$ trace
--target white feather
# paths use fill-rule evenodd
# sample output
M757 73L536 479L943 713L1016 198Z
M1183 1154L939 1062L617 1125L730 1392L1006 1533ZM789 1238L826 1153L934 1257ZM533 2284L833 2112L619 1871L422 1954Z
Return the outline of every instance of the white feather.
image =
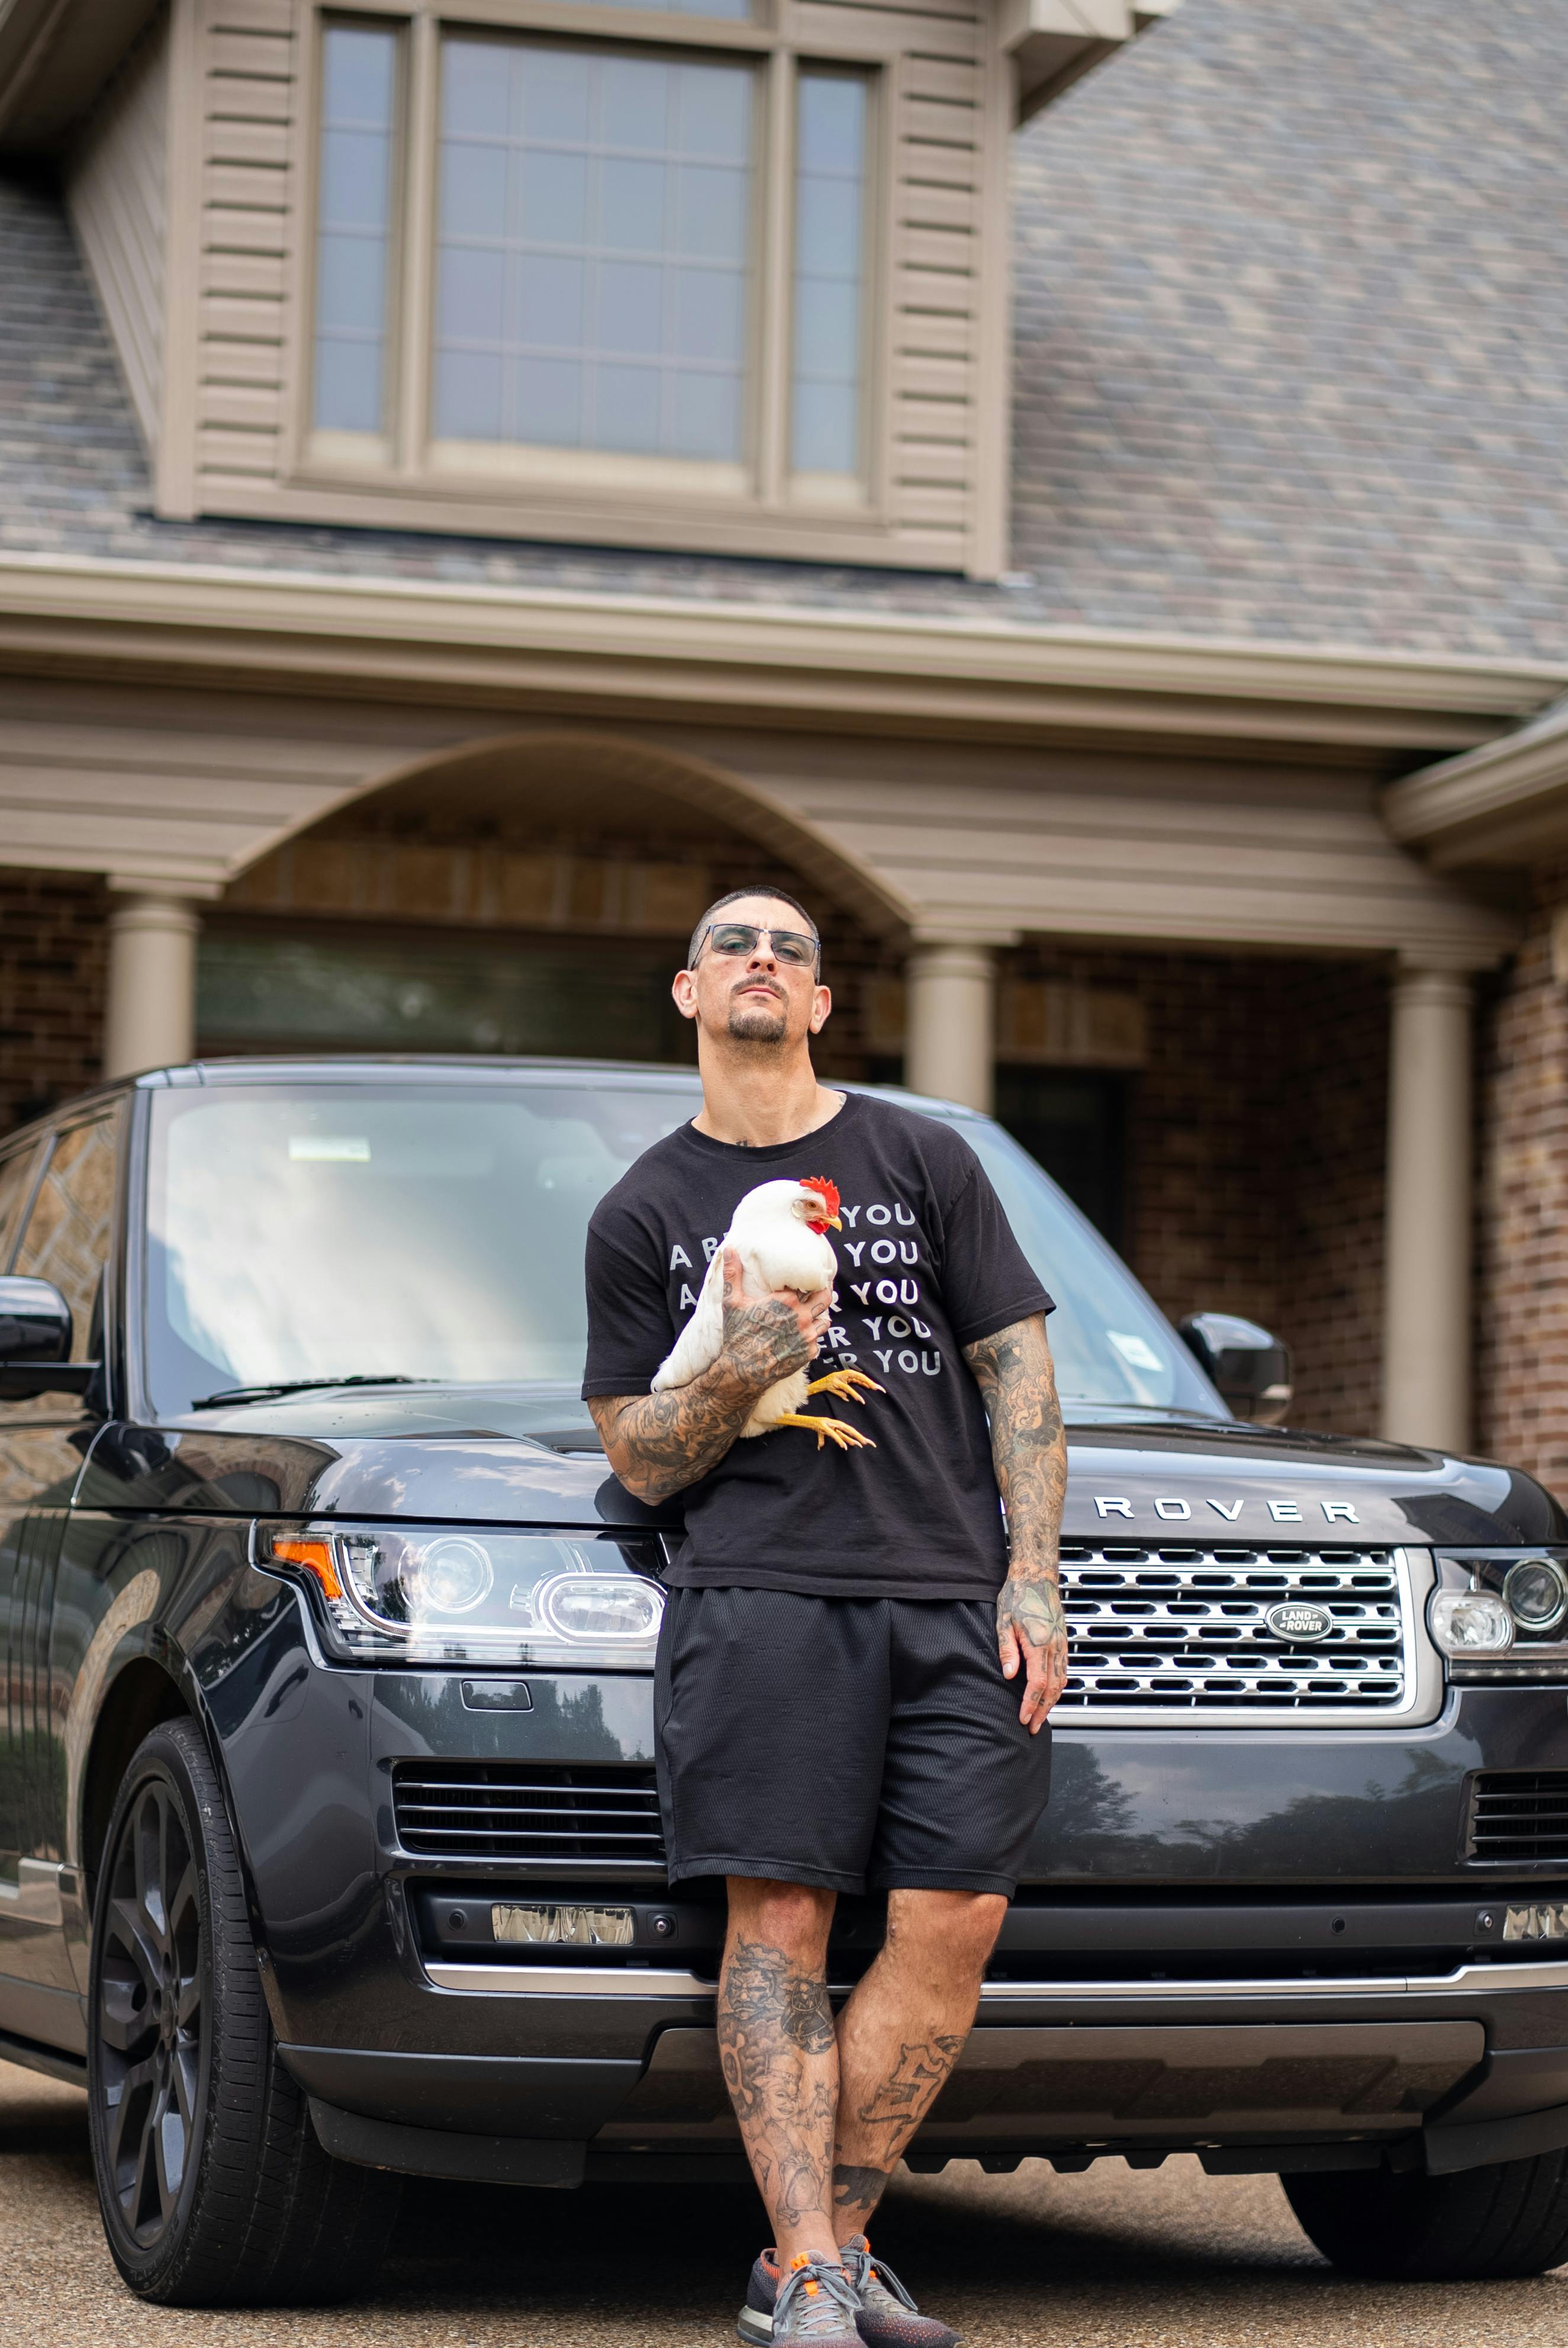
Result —
M837 1260L825 1234L811 1231L803 1218L809 1211L820 1217L822 1199L794 1180L780 1179L760 1185L742 1198L723 1238L712 1259L692 1312L676 1344L651 1380L654 1392L685 1386L713 1364L723 1346L724 1251L732 1249L740 1260L744 1291L751 1298L787 1290L804 1295L834 1287ZM799 1411L806 1397L809 1374L804 1369L764 1390L741 1434L754 1437L768 1430L784 1412Z

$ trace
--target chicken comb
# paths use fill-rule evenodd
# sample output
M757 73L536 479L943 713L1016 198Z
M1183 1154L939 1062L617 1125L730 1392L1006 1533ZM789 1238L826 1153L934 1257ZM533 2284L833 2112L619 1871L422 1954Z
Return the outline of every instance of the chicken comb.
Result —
M821 1194L825 1201L826 1218L830 1220L838 1214L840 1206L840 1194L835 1183L829 1178L801 1178L801 1187L814 1190Z

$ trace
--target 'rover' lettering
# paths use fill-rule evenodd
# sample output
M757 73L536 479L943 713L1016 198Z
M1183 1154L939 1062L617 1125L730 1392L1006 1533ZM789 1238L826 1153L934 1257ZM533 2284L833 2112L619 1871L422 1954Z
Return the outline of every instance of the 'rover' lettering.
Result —
M1272 1518L1277 1522L1301 1522L1302 1519L1300 1506L1294 1500L1272 1500L1266 1503Z
M1353 1505L1346 1501L1325 1501L1321 1504L1326 1519L1356 1523L1359 1521L1357 1510Z
M1102 1519L1113 1514L1129 1519L1134 1515L1131 1501L1124 1498L1095 1496L1095 1504L1098 1513Z

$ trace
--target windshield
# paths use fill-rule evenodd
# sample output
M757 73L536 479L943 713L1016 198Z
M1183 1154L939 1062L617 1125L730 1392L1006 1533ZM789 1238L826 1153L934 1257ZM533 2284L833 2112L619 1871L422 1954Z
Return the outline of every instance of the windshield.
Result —
M684 1085L587 1079L577 1083L461 1085L286 1084L155 1094L149 1171L146 1333L148 1380L155 1409L169 1415L222 1390L310 1380L410 1378L455 1383L579 1384L587 1338L582 1266L588 1220L597 1201L645 1149L694 1113L701 1097ZM981 1156L1023 1248L1059 1303L1050 1329L1063 1397L1224 1414L1186 1350L1094 1230L1000 1128L966 1118L961 1129Z

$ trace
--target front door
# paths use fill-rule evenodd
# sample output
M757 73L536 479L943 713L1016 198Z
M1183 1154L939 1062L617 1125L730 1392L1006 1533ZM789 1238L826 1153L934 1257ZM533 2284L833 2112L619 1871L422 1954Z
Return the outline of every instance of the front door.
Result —
M0 1647L4 1662L4 1741L0 1745L0 2030L58 2044L80 2035L63 1933L59 1878L64 1827L65 1708L69 1691L50 1684L50 1628L56 1574L70 1499L98 1421L75 1395L47 1395L19 1402L0 1402ZM89 1360L101 1342L102 1299L110 1248L124 1104L118 1102L86 1117L64 1124L48 1138L46 1161L35 1178L8 1270L54 1282L73 1312L73 1360Z

